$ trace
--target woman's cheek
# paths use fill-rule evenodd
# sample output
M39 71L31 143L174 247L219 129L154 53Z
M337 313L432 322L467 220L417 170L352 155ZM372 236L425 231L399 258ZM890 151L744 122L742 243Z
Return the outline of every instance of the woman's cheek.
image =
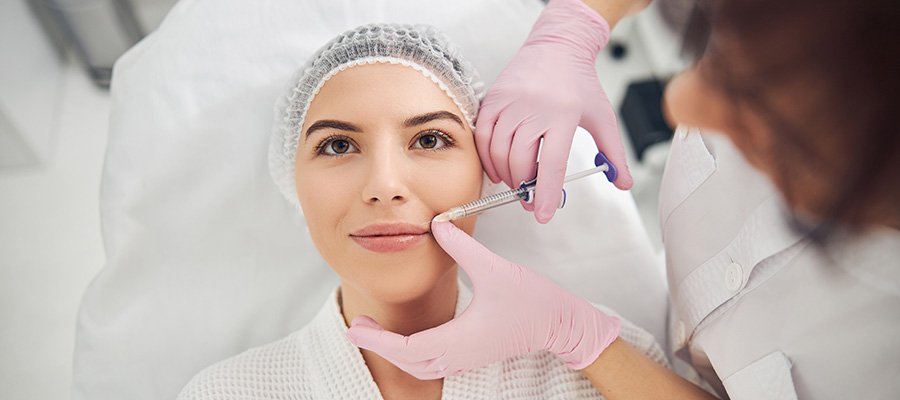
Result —
M303 171L302 175L298 173L297 185L298 195L303 209L306 222L313 240L321 251L328 252L340 243L335 243L340 235L340 222L346 213L347 207L352 196L348 180L343 176L311 166Z
M687 70L678 75L670 81L665 90L663 107L666 120L672 127L682 124L698 127L705 127L709 123L704 120L702 92L696 80L695 72L692 70Z
M706 128L718 131L726 131L730 130L732 112L730 110L732 103L704 80L698 69L695 67L684 71L671 80L665 89L663 108L665 118L672 127L682 124L700 128Z
M449 209L475 200L481 197L484 173L476 154L472 151L463 153L463 156L454 158L440 163L435 163L420 169L421 176L417 180L419 187L418 191L426 205L435 215ZM475 218L467 218L455 222L460 228L470 234L474 231Z

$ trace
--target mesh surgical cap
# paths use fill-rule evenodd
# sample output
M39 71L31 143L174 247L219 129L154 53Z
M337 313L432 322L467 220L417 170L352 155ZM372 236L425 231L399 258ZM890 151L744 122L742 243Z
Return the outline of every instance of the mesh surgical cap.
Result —
M399 64L413 68L432 80L448 95L461 111L466 121L473 130L484 85L474 68L460 56L458 52L436 28L427 25L379 24L364 25L341 34L322 47L293 77L288 92L276 103L276 115L269 150L269 168L271 176L287 200L299 210L300 205L296 194L295 171L295 157L305 117L312 100L330 78L343 70L360 65L383 63Z

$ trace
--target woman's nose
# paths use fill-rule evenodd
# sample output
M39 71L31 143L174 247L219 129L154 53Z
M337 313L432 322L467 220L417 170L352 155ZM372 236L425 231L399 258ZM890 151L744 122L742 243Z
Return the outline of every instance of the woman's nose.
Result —
M407 185L409 170L401 155L380 155L371 159L367 183L362 193L364 202L371 204L394 205L405 203L409 198L409 189Z

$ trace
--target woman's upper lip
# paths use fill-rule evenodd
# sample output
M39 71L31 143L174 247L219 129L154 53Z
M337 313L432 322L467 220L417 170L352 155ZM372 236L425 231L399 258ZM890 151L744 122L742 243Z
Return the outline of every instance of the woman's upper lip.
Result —
M395 222L393 223L374 223L351 232L349 236L385 236L408 235L415 235L429 233L429 229L419 225L403 222Z

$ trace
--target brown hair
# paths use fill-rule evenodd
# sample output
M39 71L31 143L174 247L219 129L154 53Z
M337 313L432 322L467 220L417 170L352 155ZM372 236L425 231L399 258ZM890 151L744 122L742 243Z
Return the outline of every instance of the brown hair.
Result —
M748 148L767 153L776 184L789 202L811 187L805 183L815 182L817 186L828 188L814 201L815 223L807 226L814 235L826 236L833 225L860 227L873 224L900 226L900 112L895 96L900 96L900 2L893 0L711 0L701 2L692 16L686 38L686 48L702 56L702 76L734 101L737 110L752 110L763 118L771 137L769 143L735 143L744 150Z

